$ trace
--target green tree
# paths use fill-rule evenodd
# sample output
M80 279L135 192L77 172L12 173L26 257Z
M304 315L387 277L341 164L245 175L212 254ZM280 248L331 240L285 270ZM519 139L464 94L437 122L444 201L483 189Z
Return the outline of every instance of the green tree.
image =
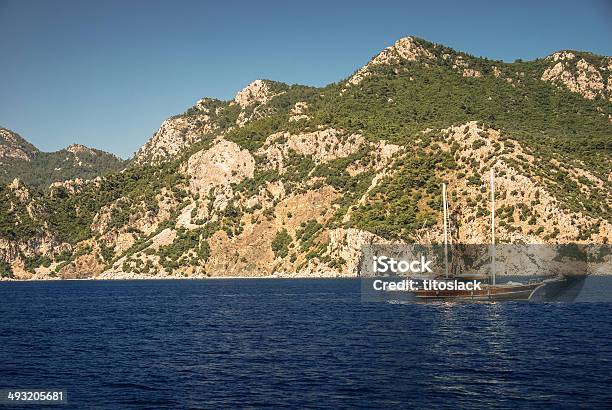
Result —
M287 230L284 228L277 233L271 244L271 247L276 256L283 258L288 255L288 246L292 243L292 239Z

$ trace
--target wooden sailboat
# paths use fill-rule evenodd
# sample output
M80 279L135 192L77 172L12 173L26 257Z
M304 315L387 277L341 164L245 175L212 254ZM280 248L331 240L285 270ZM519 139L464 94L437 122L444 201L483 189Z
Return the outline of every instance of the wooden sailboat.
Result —
M496 276L495 224L495 182L494 171L492 167L490 184L491 190L491 269L488 275L458 272L450 275L448 265L448 247L449 243L448 232L448 215L447 192L446 184L442 184L444 224L444 249L445 267L444 278L437 279L443 281L482 281L480 289L472 290L459 290L455 289L449 290L421 289L413 291L417 298L424 300L518 300L528 300L546 282L538 281L526 283L513 282L497 283Z

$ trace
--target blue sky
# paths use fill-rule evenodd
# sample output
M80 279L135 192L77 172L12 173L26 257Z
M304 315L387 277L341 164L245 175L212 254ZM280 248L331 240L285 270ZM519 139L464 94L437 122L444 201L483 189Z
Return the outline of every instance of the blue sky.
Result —
M414 35L476 55L509 61L541 57L561 49L579 49L606 55L612 55L612 1L519 1L503 2L481 1L305 1L172 1L12 1L0 0L0 90L0 125L14 130L44 151L58 150L74 142L106 150L127 158L151 136L165 118L183 111L204 95L228 100L253 79L266 78L291 83L322 85L345 78L385 47L405 35Z

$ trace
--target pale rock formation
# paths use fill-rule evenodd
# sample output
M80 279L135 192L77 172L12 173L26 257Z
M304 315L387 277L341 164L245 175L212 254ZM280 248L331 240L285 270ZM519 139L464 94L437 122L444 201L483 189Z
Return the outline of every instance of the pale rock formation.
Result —
M434 55L427 49L419 45L413 37L406 37L399 40L393 45L385 49L367 64L356 72L348 81L348 84L355 85L359 84L363 79L371 74L370 68L377 66L396 64L403 60L412 61L416 61L419 59L435 59Z
M198 110L205 114L209 114L210 112L210 108L206 105L212 100L209 98L203 98L199 100L198 100L195 105L194 107ZM222 108L217 108L217 110L218 110ZM218 114L218 113L219 112L215 113Z
M234 99L235 103L239 104L242 109L256 103L265 104L275 95L268 85L265 80L255 80L240 91L237 94Z
M158 234L152 238L152 243L151 248L157 251L160 247L165 246L172 244L176 236L176 231L167 227Z
M454 61L452 68L454 69L461 68L467 68L469 67L467 63L462 56L457 56Z
M242 127L247 123L254 120L265 117L274 111L265 105L273 98L284 93L284 91L276 93L270 85L270 82L263 80L256 80L237 93L234 99L230 104L238 104L242 110L238 115L235 126Z
M467 68L463 70L463 77L471 77L478 78L482 77L482 76L481 72L477 70Z
M367 162L363 163L352 163L347 168L348 174L352 176L371 170L377 171L376 172L369 187L363 194L357 203L363 205L371 191L386 177L394 172L392 161L405 155L405 151L400 145L390 144L383 140L376 143L371 143L372 154ZM349 222L353 214L353 210L351 206L343 217L343 223Z
M206 196L212 187L223 186L229 186L230 184L239 182L245 178L253 177L255 162L253 156L245 149L241 149L236 143L221 139L209 149L200 151L191 156L187 161L183 168L183 172L190 177L189 187L192 192L198 192L202 196Z
M21 203L27 203L30 198L30 193L28 189L19 178L14 178L12 182L9 184L8 188L12 190L17 198Z
M37 152L35 148L27 146L27 142L17 134L5 128L0 128L0 161L3 159L18 159L28 161L32 160Z
M180 229L180 227L188 229L193 229L199 226L193 223L192 224L192 220L191 213L195 210L197 213L196 204L197 203L193 202L183 208L181 212L177 218L176 224Z
M541 80L562 85L572 92L580 94L587 99L592 100L600 96L608 99L612 98L612 93L610 93L610 73L606 79L600 70L582 58L577 61L574 54L567 52L560 52L547 57L548 60L556 63L553 66L546 69L541 76Z
M75 194L81 192L85 186L87 182L82 180L81 178L75 178L77 179L70 180L53 182L49 187L52 196L54 196L54 192L58 189L64 189L71 194Z
M100 276L101 279L127 279L146 278L150 275L137 275L132 272L125 272L123 266L127 261L127 256L123 256L115 261L110 269L104 272ZM158 251L160 247L172 244L176 237L176 230L169 228L165 228L151 239L151 244L148 248L155 251ZM146 263L149 260L156 263L155 264L157 271L155 277L164 277L168 276L167 272L158 264L159 258L157 255L147 255L142 251L135 253L128 264L132 269L136 260L141 260Z
M291 134L288 132L281 132L270 135L267 139L265 144L257 153L265 155L270 165L282 173L284 169L284 160L288 157L290 151L303 155L310 156L317 163L324 163L337 158L345 157L355 152L361 147L364 142L364 138L358 134L354 134L346 135L345 132L331 128L298 134Z
M310 117L304 113L308 110L308 104L305 102L297 102L291 110L291 114L292 114L289 119L290 123L291 122L299 121L303 119L309 119Z
M308 108L308 104L305 102L297 102L291 110L291 113L295 115L302 114L304 114Z
M211 121L209 114L203 113L198 116L182 116L172 117L164 121L161 126L151 139L146 142L136 153L134 159L136 163L141 164L147 163L156 164L160 163L176 155L194 143L200 140L205 134L214 132L219 127Z
M392 159L401 156L402 146L394 144L391 144L384 140L382 140L375 143L370 143L372 154L369 162L365 163L352 163L346 168L349 175L354 176L366 171L373 169L376 171L381 171L385 172L385 168L389 166ZM381 173L380 172L373 178L376 180L380 178ZM376 185L374 184L371 188L372 188Z
M69 152L76 155L80 154L84 154L95 155L95 151L90 148L80 144L70 144L65 150Z
M251 116L244 111L241 111L239 114L237 119L236 120L236 124L238 127L242 127L251 120Z
M558 52L552 54L546 58L555 62L559 61L572 60L575 58L575 54L568 51L562 51Z

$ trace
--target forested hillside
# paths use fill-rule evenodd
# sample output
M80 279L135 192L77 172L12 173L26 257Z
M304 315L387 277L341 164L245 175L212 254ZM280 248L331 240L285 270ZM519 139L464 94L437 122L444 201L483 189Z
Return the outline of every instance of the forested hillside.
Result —
M46 189L51 183L74 179L91 179L109 172L119 170L125 166L126 162L112 154L99 150L86 147L82 145L74 144L62 150L48 153L42 152L17 134L5 128L0 128L0 182L8 183L17 177L29 186L39 189Z

